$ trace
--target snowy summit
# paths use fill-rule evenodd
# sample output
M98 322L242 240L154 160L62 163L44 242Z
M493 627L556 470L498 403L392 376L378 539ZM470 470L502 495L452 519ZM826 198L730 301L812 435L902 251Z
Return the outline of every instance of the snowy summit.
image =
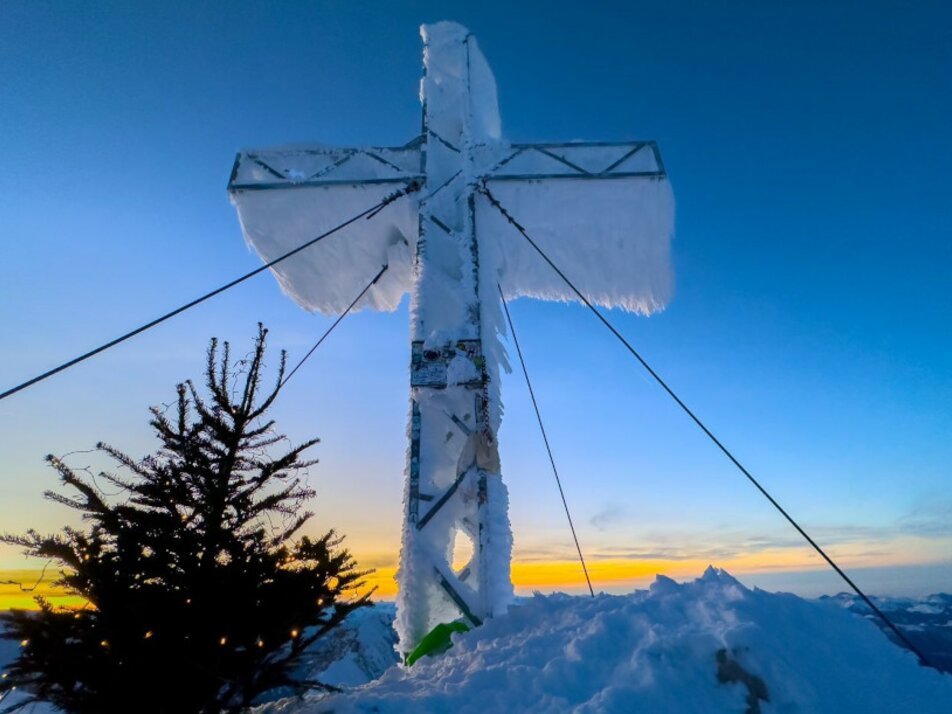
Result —
M408 669L396 664L376 681L335 696L303 701L287 700L267 708L267 714L443 713L480 714L487 712L585 713L744 714L948 714L952 709L952 676L918 665L915 656L891 643L873 623L846 610L834 601L807 601L793 595L750 590L722 570L709 568L703 577L683 585L660 575L650 589L621 596L573 597L564 595L534 596L472 632L454 636L454 647L442 655L424 659Z

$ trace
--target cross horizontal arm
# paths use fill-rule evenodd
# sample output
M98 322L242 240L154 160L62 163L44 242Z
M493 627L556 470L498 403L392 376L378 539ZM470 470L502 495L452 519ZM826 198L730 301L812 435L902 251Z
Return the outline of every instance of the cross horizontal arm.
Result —
M573 275L587 296L597 304L649 314L663 307L671 293L670 238L673 231L674 204L669 182L655 141L634 142L579 142L513 145L481 165L492 167L479 173L478 189L490 189L503 205L513 207L519 220L557 260L575 266ZM496 211L481 197L477 202L476 224L480 240L490 255L501 256L500 280L506 299L528 296L548 300L573 300L577 298L551 272L539 269L537 257L524 243L512 241Z
M655 141L637 141L633 142L571 142L536 144L512 144L482 177L486 182L556 179L603 179L643 177L660 179L665 178L666 174L659 150Z
M346 148L312 147L241 152L237 155L228 186L229 192L234 193L241 191L352 185L395 184L424 180L421 159L422 136L401 147L380 147Z

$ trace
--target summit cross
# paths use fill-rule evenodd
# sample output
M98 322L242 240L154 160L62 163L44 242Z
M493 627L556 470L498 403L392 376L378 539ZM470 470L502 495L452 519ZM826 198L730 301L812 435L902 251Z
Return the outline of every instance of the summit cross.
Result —
M656 143L650 141L511 144L502 139L495 80L472 34L453 22L423 26L422 133L405 146L358 148L301 147L239 152L228 186L247 241L266 262L402 189L423 187L272 269L283 290L305 309L338 315L383 265L388 267L357 307L393 311L409 291L411 328L409 449L405 473L403 538L398 575L397 627L401 652L409 653L435 626L462 618L473 626L504 612L513 597L510 569L512 538L496 437L502 414L499 392L499 367L509 368L500 338L505 331L499 295L565 301L577 299L550 267L544 264L488 198L491 193L567 273L593 303L649 314L662 307L670 292L669 242L673 227L673 199ZM464 564L455 552L460 537L470 541L472 554Z

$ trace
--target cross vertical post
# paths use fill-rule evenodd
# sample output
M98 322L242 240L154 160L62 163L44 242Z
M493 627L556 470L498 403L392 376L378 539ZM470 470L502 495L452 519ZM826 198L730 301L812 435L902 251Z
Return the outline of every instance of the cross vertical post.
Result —
M508 521L487 517L492 512L507 512L506 494L499 473L496 427L491 417L491 395L482 324L482 300L476 224L476 151L485 130L474 115L472 104L472 36L458 27L452 32L425 35L426 52L440 55L440 64L425 67L422 160L426 183L420 204L411 313L411 440L405 501L406 514L399 576L398 626L405 652L436 625L462 617L473 626L503 610L512 594L508 565L511 542ZM471 541L472 557L454 569L454 548L461 538ZM491 552L503 553L504 569L490 565Z

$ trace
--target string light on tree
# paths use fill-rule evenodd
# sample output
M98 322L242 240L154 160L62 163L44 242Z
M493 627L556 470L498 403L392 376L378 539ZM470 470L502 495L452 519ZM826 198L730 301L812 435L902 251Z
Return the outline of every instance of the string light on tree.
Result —
M300 693L321 684L300 681L300 660L309 646L369 600L354 592L364 576L332 530L319 537L297 535L310 516L300 507L315 494L302 483L303 470L312 464L301 455L316 439L272 454L277 438L264 415L280 389L284 371L282 356L272 390L261 390L266 331L260 327L252 355L232 366L228 344L211 343L206 362L206 396L190 383L180 385L173 410L154 408L152 423L162 445L156 454L140 461L102 443L99 447L133 475L98 475L119 489L113 500L58 458L50 460L63 482L80 496L50 495L51 499L80 511L90 526L47 537L31 530L24 536L1 536L30 555L61 561L64 587L91 605L84 614L64 609L0 613L4 626L23 643L12 674L3 684L25 684L63 711L122 711L146 690L154 711L219 711L244 709L262 693L278 687ZM271 517L285 519L277 534L264 526ZM199 515L182 526L182 509ZM155 686L173 680L177 687Z

